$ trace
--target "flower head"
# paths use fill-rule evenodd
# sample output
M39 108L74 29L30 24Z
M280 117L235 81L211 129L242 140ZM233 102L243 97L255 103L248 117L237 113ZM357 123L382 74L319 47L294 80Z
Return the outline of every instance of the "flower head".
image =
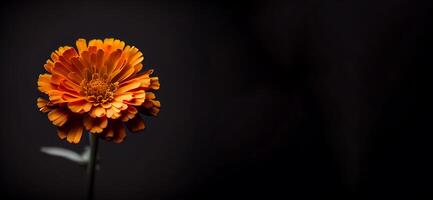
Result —
M58 135L61 139L65 139L71 143L79 143L84 129L93 134L97 134L101 137L119 143L126 137L126 127L133 132L143 131L145 127L144 122L139 113L155 116L159 113L160 103L156 98L154 91L158 90L160 85L157 77L150 77L154 70L150 69L141 73L142 67L143 55L137 48L125 45L123 41L113 39L97 40L92 40L88 43L83 39L78 39L76 43L77 49L67 46L61 47L52 53L44 66L47 73L40 75L38 81L38 89L48 95L48 100L41 98L37 98L37 105L40 111L48 114L48 118L58 129Z

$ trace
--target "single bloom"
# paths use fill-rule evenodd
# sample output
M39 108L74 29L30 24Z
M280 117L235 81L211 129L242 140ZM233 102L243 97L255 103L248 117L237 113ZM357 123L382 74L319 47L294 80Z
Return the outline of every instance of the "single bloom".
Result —
M157 116L160 109L160 103L156 98L155 91L160 88L158 77L151 77L153 69L141 72L143 65L143 54L135 47L126 45L123 41L109 38L104 40L94 39L87 43L83 38L76 41L76 48L64 46L53 52L44 67L48 73L39 75L38 84L38 89L47 95L49 99L37 98L37 105L40 111L48 114L48 118L57 128L58 137L72 143L78 143L85 129L92 134L96 134L105 139L119 143L123 141L126 136L126 127L132 132L144 131L145 125L140 113L144 115Z

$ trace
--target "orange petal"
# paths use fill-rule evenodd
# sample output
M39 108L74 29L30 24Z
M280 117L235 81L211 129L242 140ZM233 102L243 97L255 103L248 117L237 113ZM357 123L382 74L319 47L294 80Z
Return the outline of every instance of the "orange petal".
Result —
M143 90L139 90L141 91L137 91L133 92L133 98L141 98L145 99L146 95L146 92Z
M91 46L97 47L99 49L103 47L103 41L99 39L94 39L90 41L88 47L89 45L89 49Z
M105 38L104 41L104 47L108 46L109 44L111 47L114 41L114 38Z
M67 141L71 143L77 144L80 140L82 135L83 129L82 122L81 124L79 120L76 120L72 125L71 123L70 128L67 135Z
M146 99L150 99L151 100L156 98L156 95L152 92L146 92Z
M145 96L146 94L144 90L139 90L132 92L133 94L133 98L131 100L127 101L125 101L126 104L134 106L139 106L143 104L144 101L145 103Z
M83 62L82 64L79 57L73 57L72 59L71 57L71 62L73 66L77 69L78 69L78 73L81 75L83 72L85 68L83 64Z
M161 106L160 101L156 100L151 100L151 101L155 107L156 107L160 108Z
M158 90L160 87L159 78L157 77L151 77L150 80L150 88L154 90Z
M141 115L136 115L135 117L127 122L126 123L127 126L129 130L133 132L137 132L141 131L145 129L145 125L144 120L139 116Z
M75 144L79 142L81 138L83 130L83 123L81 119L82 118L74 118L67 122L64 126L58 127L57 132L58 135L60 139L66 139L68 142L73 143Z
M57 130L58 135L61 140L62 138L62 140L66 138L68 133L68 129L67 131L64 127L59 127Z
M146 95L146 101L142 104L142 108L139 110L144 114L149 115L156 116L159 114L161 105L160 101L154 99L156 98L155 94L151 92L147 92Z
M66 50L65 50L62 55L66 62L67 61L69 64L71 59L73 57L79 56L78 55L76 51L75 48L71 48Z
M54 65L53 69L52 67L52 72L53 74L57 74L63 76L63 77L67 77L67 75L68 75L70 71L64 64L60 62L56 62Z
M129 77L133 74L135 69L133 67L127 66L123 68L112 80L115 82L121 82Z
M80 94L81 88L81 87L72 81L68 79L63 79L60 83L60 84L58 88L60 90L64 90L68 92L68 93L75 94Z
M101 106L106 109L108 109L112 106L111 102L104 102L106 103L102 103Z
M136 81L135 82L131 82L127 84L119 85L119 87L116 91L116 94L122 94L128 91L138 88L141 84L140 82Z
M111 53L109 57L106 61L105 64L107 68L107 74L111 74L115 66L119 60L120 57L122 53L122 50L118 49L117 50Z
M69 92L63 92L62 96L61 97L63 102L72 102L82 100L85 98L77 94L67 93Z
M137 110L134 106L128 106L128 108L122 112L122 116L121 120L124 122L125 122L135 117L138 111Z
M66 79L66 77L62 75L56 73L54 74L53 74L50 82L53 84L58 85L62 80Z
M156 107L160 108L161 104L160 106L160 101L156 100L146 100L148 101L144 102L142 106L146 108L147 109L151 109L152 107Z
M52 84L50 80L51 80L52 75L48 74L41 74L40 76L39 74L38 85L38 89L42 92L48 94L50 91L55 89L56 85Z
M145 102L142 104L143 107L147 109L151 109L153 106L153 104L150 100Z
M55 109L49 112L48 115L49 120L55 125L58 126L63 126L67 121L69 117L67 110L66 110L62 108L57 108L59 109Z
M104 51L101 49L100 48L97 52L96 57L96 68L98 72L101 72L103 67L104 61Z
M144 60L144 57L141 55L143 55L142 53L138 51L131 59L129 63L130 63L131 66L134 66L140 63Z
M111 107L110 108L106 110L106 115L108 118L115 119L119 118L121 116L120 111L121 110L113 106Z
M149 76L153 71L154 70L149 70L142 74L136 75L132 78L128 79L128 80L121 83L120 86L128 84L132 82L139 82L141 83L140 87L146 87L146 88L150 86L151 84L151 78Z
M85 39L81 39L81 38L77 40L76 43L77 48L79 53L81 54L81 52L87 50L87 46L86 41Z
M78 85L80 85L82 80L83 80L83 78L80 73L76 72L71 72L69 73L68 73L67 77L72 81L79 87L82 88Z
M80 55L81 55L79 61L82 65L83 66L90 66L90 55L89 51L86 50L86 51L81 52ZM82 70L82 73L84 73L84 70Z
M82 113L90 111L90 110L92 107L92 103L88 102L88 101L83 99L83 100L76 101L74 102L70 102L68 103L68 107L72 112L77 113Z
M117 102L119 102L128 101L132 99L133 97L131 93L123 93L125 94L120 94L115 96L114 100Z
M40 111L45 113L51 111L52 109L46 104L50 103L46 100L42 98L38 98L37 101L37 105Z
M124 103L119 101L114 101L113 103L112 101L112 106L116 107L117 108L121 108L122 107Z
M44 68L47 70L45 71L51 72L52 68L54 67L54 63L49 59L46 61L46 65L45 63Z
M143 64L140 63L140 64L135 65L134 67L135 73L136 73L140 71L141 71L142 67L143 69Z
M121 49L122 50L125 44L123 41L118 40L114 40L113 44L112 45L114 49Z
M110 78L111 76L110 80L114 78L125 66L126 64L126 60L125 55L126 54L122 53L118 60L116 65L113 68L112 72L110 74Z
M106 117L96 118L90 117L92 116L86 115L83 120L85 128L90 132L93 133L100 133L104 130L103 129L107 127L108 121Z
M124 124L120 121L116 120L113 121L114 138L114 142L117 143L121 143L124 139L126 136L126 132Z
M108 140L112 140L114 136L114 131L111 121L104 130L101 135L105 138L104 139Z
M59 91L55 90L53 90L48 93L49 98L50 99L48 100L54 104L62 103L65 101L62 98L63 93Z
M160 111L160 109L156 107L152 107L149 111L149 112L151 115L156 117L159 113Z
M91 116L94 117L101 117L105 116L106 112L106 111L103 107L99 106L95 107L94 107L90 113Z

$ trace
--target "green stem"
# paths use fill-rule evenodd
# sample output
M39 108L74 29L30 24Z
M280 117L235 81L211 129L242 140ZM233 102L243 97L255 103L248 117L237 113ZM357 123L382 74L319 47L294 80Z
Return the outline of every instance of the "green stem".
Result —
M88 175L89 179L88 184L88 189L87 198L88 200L92 200L93 198L94 188L96 169L95 171L96 165L97 154L98 148L98 139L97 135L89 133L90 137L89 136L90 142L90 148L91 148L90 152L90 156L87 171L88 169Z

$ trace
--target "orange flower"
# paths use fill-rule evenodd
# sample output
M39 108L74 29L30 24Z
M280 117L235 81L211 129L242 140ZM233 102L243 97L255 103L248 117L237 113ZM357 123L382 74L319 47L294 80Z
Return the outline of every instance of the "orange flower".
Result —
M145 127L144 122L139 113L155 116L159 113L160 103L153 92L159 89L160 85L157 77L149 77L154 70L148 70L141 74L143 55L137 48L125 45L123 41L113 39L97 40L92 40L88 43L83 39L78 39L76 43L77 49L67 46L61 47L50 55L52 59L48 59L44 67L48 73L40 74L38 82L38 89L49 96L49 101L39 97L36 104L41 112L48 113L48 118L58 129L58 135L61 139L65 139L71 143L79 143L84 129L105 139L112 140L116 143L121 143L126 136L125 124L131 132L143 131Z

